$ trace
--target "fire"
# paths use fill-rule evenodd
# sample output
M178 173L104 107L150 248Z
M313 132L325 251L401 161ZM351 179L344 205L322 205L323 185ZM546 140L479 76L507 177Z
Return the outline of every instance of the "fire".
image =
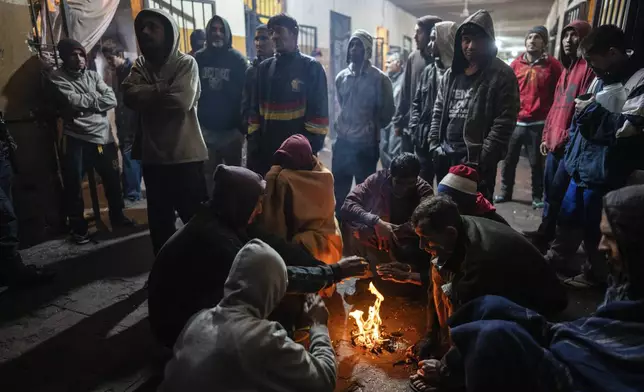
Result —
M381 331L381 327L382 321L379 313L381 304L384 300L384 296L376 289L372 282L369 284L369 291L377 297L373 306L369 306L368 317L365 321L362 316L363 316L364 312L360 310L356 310L350 313L349 316L354 317L358 330L353 336L355 344L371 349L381 344L386 340L382 338Z

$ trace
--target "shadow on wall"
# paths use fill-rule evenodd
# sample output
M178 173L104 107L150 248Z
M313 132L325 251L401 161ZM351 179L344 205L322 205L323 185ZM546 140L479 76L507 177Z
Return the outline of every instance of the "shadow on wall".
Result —
M35 120L35 116L39 119L52 118L46 114L54 110L52 102L46 97L42 76L47 69L45 64L38 57L32 56L13 73L2 92L2 97L6 99L5 117L9 131L17 143L15 175L13 185L13 199L19 224L21 247L41 242L60 232L63 226L64 218L61 213L61 185L58 169L55 144L57 136L55 123Z

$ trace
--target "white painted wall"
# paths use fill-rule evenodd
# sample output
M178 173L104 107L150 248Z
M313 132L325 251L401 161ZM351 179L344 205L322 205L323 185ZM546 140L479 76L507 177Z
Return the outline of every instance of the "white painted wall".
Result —
M381 26L389 29L389 44L403 47L403 35L413 38L417 18L397 7L387 0L289 0L287 4L287 13L296 19L299 24L314 26L318 28L318 47L323 48L329 48L330 34L330 14L331 10L351 17L351 30L363 29L369 32L375 37L377 27Z
M232 35L237 36L245 36L245 25L244 0L215 0L216 13L227 20L231 28Z

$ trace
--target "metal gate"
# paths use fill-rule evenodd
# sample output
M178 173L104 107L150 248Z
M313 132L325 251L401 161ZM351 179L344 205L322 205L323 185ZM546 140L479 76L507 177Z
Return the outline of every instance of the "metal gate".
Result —
M310 55L317 47L317 27L305 25L299 25L298 45L300 50L303 54Z
M207 24L216 12L214 0L147 0L146 7L164 10L172 15L178 26L180 37L180 50L185 53L190 52L190 34L197 29L205 30Z
M255 32L257 27L262 24L267 24L270 17L283 12L283 0L244 0L245 16L246 44L246 56L251 59L256 57L256 51L254 43Z

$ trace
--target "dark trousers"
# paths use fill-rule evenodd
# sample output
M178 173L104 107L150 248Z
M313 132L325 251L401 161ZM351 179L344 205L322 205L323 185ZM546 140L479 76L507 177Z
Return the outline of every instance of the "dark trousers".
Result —
M607 278L608 270L605 257L597 250L601 237L600 224L603 206L603 197L608 191L604 189L589 188L578 185L575 180L571 179L562 202L559 216L556 236L548 252L547 257L554 266L561 267L565 263L573 258L583 240L587 255L587 259L581 270L588 279L601 283L605 283Z
M400 135L401 141L401 152L404 153L414 153L414 147L413 140L411 134L404 132L407 130L403 130L401 136Z
M123 205L117 148L114 143L99 145L64 135L63 139L61 163L64 191L65 207L70 227L73 232L81 235L87 233L88 225L84 218L84 204L82 194L82 180L87 170L95 170L100 175L108 203L110 221L113 223L123 219Z
M365 181L367 177L376 172L379 155L379 149L377 144L367 145L351 142L341 139L337 139L333 147L332 168L335 182L334 182L336 206L336 216L340 216L339 213L344 202L351 189L354 178L357 185Z
M555 235L558 216L561 208L561 204L570 183L570 177L565 168L563 151L559 152L549 152L546 158L544 174L544 207L542 217L542 221L537 231L543 236L544 241L549 242L553 240Z
M0 272L8 268L8 264L11 260L15 259L18 254L19 239L18 238L18 221L13 206L11 188L13 174L12 170L12 166L8 158L0 157Z
M420 173L420 177L430 184L433 188L433 183L435 172L434 163L431 152L427 149L416 147L415 149L415 153L418 158L420 162L421 169Z
M142 177L141 162L138 160L132 159L132 144L121 145L121 151L123 166L122 182L123 190L123 198L133 201L140 200L142 196L141 191L141 181Z
M522 146L526 146L527 153L531 168L532 195L533 199L541 199L543 196L543 169L542 158L539 150L541 141L544 124L527 126L517 125L510 139L508 147L508 151L504 161L501 174L502 178L501 187L501 192L508 197L512 196L516 173L516 167L518 163Z
M203 171L203 162L192 162L190 163L159 165L143 165L143 173L147 194L148 218L151 238L155 255L157 254L168 239L176 232L176 221L175 210L185 225L197 211L201 203L207 200L206 186Z
M216 168L219 164L223 164L231 166L241 166L242 162L242 153L244 137L241 133L235 130L236 135L230 139L227 143L219 146L211 144L208 144L208 150L209 158L204 165L204 172L208 195L210 195L214 187L213 175Z

